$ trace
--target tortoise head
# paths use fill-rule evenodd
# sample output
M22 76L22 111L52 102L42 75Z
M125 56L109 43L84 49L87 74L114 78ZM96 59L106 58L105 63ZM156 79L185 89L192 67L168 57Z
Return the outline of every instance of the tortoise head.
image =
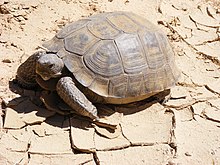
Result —
M63 61L55 54L50 53L46 53L41 56L40 57L37 61L36 66L36 73L41 76L44 81L49 80L51 78L56 78L61 76L64 65Z

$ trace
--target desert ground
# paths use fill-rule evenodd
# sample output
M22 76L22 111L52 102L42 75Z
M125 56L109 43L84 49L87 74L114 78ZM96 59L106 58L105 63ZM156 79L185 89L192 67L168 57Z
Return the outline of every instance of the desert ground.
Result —
M214 0L34 0L0 0L0 101L1 105L0 112L0 164L42 165L79 164L99 164L114 165L118 164L129 165L216 165L220 164L220 0ZM137 104L126 111L126 107L122 106L113 107L117 111L109 118L117 118L120 126L113 135L102 130L96 125L72 115L61 115L40 106L39 100L35 100L38 94L36 91L28 90L22 96L11 89L10 84L13 84L18 66L37 50L42 50L42 43L50 39L68 23L99 13L112 11L129 11L144 17L160 28L167 36L173 48L177 65L181 72L181 78L171 92L171 99L163 105L157 102L142 104ZM140 112L135 110L142 106Z

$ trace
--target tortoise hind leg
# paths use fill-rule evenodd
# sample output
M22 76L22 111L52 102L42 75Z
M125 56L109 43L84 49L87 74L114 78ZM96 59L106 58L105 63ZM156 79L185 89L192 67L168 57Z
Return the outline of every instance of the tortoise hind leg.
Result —
M154 97L156 97L157 101L162 104L164 104L169 101L169 100L171 96L171 90L169 89L167 89L155 95Z
M57 92L62 99L73 109L81 115L84 116L86 116L92 119L98 119L97 113L97 109L75 85L71 77L62 77L58 82L56 88L57 88Z

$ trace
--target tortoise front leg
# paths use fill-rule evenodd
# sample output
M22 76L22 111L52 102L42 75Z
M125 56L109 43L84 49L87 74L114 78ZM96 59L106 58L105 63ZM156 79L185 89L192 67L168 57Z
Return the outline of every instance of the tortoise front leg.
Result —
M73 109L81 115L84 116L86 116L92 119L98 119L97 113L97 109L75 85L71 77L62 77L58 82L56 88L57 88L57 92L62 99Z

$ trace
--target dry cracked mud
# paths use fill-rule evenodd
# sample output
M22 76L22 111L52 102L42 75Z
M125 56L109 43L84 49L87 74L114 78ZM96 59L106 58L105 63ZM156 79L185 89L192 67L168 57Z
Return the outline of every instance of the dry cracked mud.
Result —
M216 0L145 0L52 0L48 1L44 0L0 0L0 100L1 104L0 113L0 164L19 164L23 165L30 164L49 164L53 165L66 164L110 164L114 165L118 164L169 165L183 165L187 164L200 165L215 165L220 164L220 2ZM33 91L26 91L21 97L18 91L12 91L13 81L15 77L17 68L25 59L36 51L42 49L41 44L45 41L51 39L58 30L68 23L97 13L117 10L124 11L131 11L146 18L161 28L167 35L173 47L177 64L183 74L176 87L172 89L171 99L163 106L155 101L151 102L143 101L128 107L124 106L108 107L118 112L112 116L118 118L120 123L114 133L107 131L103 131L102 127L73 115L67 116L59 115L40 106L41 102L36 98L39 94Z

